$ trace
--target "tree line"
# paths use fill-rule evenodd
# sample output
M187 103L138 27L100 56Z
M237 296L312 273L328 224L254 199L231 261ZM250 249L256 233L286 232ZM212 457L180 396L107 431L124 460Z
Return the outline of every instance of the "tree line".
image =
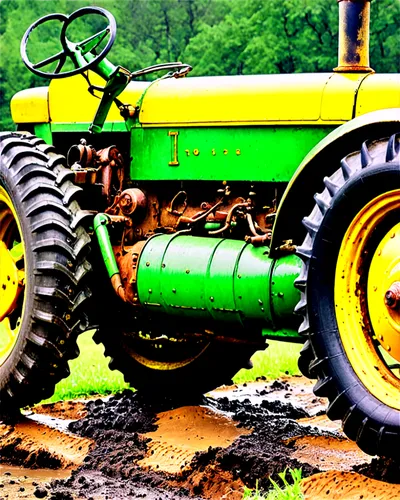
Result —
M68 14L81 7L92 5L106 8L115 16L118 27L116 42L108 57L113 62L133 70L158 63L178 60L191 64L194 69L191 74L196 76L331 71L337 64L338 26L338 8L336 0L96 0L0 0L0 130L13 129L9 108L9 102L12 96L21 89L45 85L49 82L32 74L21 62L19 47L22 36L29 25L40 17L53 12ZM374 0L371 5L371 65L378 72L398 72L400 68L400 0ZM51 29L41 41L44 49L50 52L57 36Z

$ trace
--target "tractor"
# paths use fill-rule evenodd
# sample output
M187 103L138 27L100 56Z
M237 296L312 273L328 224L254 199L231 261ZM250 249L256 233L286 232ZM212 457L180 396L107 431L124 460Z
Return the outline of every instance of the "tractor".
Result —
M329 399L328 417L342 420L344 433L369 455L400 457L400 84L399 74L375 74L369 63L369 0L339 0L339 63L328 73L206 77L190 77L191 66L175 61L132 72L107 60L117 32L114 16L100 7L83 7L70 15L50 14L30 25L21 42L21 56L29 71L52 80L48 86L23 90L12 97L11 110L17 131L0 134L0 411L3 416L52 396L56 382L69 375L68 361L78 356L77 337L83 331L95 329L95 341L103 344L112 369L120 370L131 386L154 398L201 394L228 382L239 369L249 367L254 351L266 349L268 339L303 343L298 366L305 376L316 379L315 394ZM31 47L48 22L59 26L59 51L49 56ZM88 37L78 26L98 26ZM140 78L157 72L151 80Z

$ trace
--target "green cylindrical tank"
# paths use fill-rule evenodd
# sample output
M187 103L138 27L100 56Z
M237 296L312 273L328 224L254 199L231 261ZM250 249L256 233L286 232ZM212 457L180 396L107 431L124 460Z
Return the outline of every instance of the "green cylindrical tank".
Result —
M300 297L293 285L294 279L298 276L301 264L299 258L294 255L285 256L277 261L270 258L268 247L257 247L237 240L177 235L157 235L149 240L141 253L138 265L137 281L139 302L149 310L194 319L211 320L245 326L256 323L262 328L277 330L283 325L289 328L293 323L293 310Z

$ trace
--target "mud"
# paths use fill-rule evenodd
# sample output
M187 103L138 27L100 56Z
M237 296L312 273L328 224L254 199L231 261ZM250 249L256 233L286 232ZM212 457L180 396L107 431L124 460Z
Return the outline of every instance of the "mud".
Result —
M400 466L391 461L371 459L344 437L338 424L329 422L324 413L326 402L313 396L311 383L302 378L289 378L271 383L261 380L255 383L221 388L198 400L153 402L129 391L110 398L59 404L41 407L12 425L2 425L0 429L1 463L43 468L43 479L31 477L32 470L20 468L10 470L11 476L4 476L6 465L0 466L0 498L37 498L35 490L53 500L74 498L115 499L138 498L169 500L186 498L199 499L242 499L244 485L253 488L257 481L262 491L270 488L269 476L279 481L278 474L287 468L302 468L304 480L302 486L307 499L400 498Z
M51 417L66 420L77 420L85 417L87 413L86 409L86 405L84 402L76 401L62 401L54 403L46 404L36 406L32 409L32 413L37 414L42 414Z
M302 481L302 490L306 500L340 500L344 499L349 500L358 500L363 499L368 500L372 499L377 500L399 500L400 496L400 485L388 484L369 478L354 472L346 472L330 471L314 475Z

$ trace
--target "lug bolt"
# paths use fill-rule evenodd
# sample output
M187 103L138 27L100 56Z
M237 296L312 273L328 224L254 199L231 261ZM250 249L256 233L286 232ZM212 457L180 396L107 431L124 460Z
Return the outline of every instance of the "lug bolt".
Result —
M400 282L394 282L389 289L385 294L385 303L388 308L393 309L398 309L400 305Z

